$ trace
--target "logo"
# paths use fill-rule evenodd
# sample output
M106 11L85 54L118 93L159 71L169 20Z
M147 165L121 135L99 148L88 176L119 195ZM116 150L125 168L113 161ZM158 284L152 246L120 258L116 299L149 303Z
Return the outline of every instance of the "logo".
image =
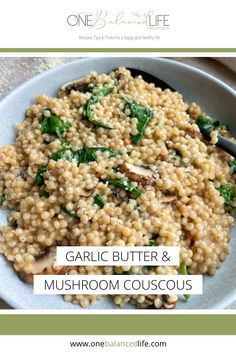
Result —
M91 12L80 12L68 15L66 20L68 25L71 27L83 27L83 28L100 30L106 27L111 26L144 26L148 29L153 30L166 30L170 29L170 14L162 13L158 13L153 10L151 10L145 13L137 12L130 12L122 11L112 14L105 10L100 9L93 13Z

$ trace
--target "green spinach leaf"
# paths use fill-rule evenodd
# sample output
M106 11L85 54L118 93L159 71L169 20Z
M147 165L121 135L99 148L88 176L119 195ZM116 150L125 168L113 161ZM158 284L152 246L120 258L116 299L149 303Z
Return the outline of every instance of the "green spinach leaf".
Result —
M49 198L50 194L44 189L43 188L40 192L40 196L47 198Z
M131 198L135 199L139 197L142 193L142 192L139 188L135 187L132 183L121 178L119 179L109 179L107 180L108 184L113 185L126 191L130 193Z
M105 205L103 200L99 194L97 193L94 197L94 204L98 205L101 210L104 206Z
M40 167L37 172L35 177L35 181L36 185L41 186L44 184L44 174L47 170L46 167Z
M63 206L61 206L61 210L67 215L73 218L78 219L79 219L79 218L76 213L72 212L68 210Z
M223 123L218 120L214 120L208 117L201 115L197 118L196 123L199 127L199 128L203 128L211 130L217 130L219 131L223 130L227 130L228 132L229 128L228 125L227 125Z
M116 151L109 148L103 147L89 147L87 148L82 148L76 151L69 150L67 149L58 151L58 152L52 154L52 159L56 161L63 158L69 161L75 160L79 166L80 163L86 163L96 161L97 157L97 153L98 151L103 152L107 152L109 153L109 157L115 157L120 153Z
M105 86L105 87L98 89L97 93L91 96L88 100L84 107L84 112L85 118L95 126L107 129L112 129L112 127L104 125L97 120L96 119L94 115L93 106L95 104L99 101L101 97L104 97L108 95L113 92L114 88L114 87Z
M233 174L236 173L236 159L235 159L231 161L230 160L228 164L230 168L230 169Z
M55 135L60 138L64 136L66 132L69 128L71 125L71 124L67 122L63 122L58 116L51 114L51 111L47 109L45 110L44 110L42 119L41 128L42 133L54 134Z
M222 196L224 198L225 206L225 210L228 212L234 212L236 211L236 207L233 206L232 203L235 196L235 189L234 185L223 185L221 186L217 188L216 188L219 192L221 197Z
M181 262L179 269L178 268L179 274L184 275L188 275L188 272L186 264L183 262ZM190 294L184 294L185 299L189 299L190 298Z
M146 128L153 116L153 112L150 108L139 105L136 101L128 97L124 97L127 105L130 110L130 117L133 118L137 118L138 122L136 127L138 131L137 135L133 135L132 134L131 139L134 144L139 144L144 135L145 131Z

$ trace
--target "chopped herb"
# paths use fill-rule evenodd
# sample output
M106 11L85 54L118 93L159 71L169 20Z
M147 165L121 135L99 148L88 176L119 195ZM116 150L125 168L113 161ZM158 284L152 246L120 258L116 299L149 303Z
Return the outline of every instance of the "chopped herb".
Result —
M76 213L72 212L68 210L63 206L61 206L61 210L67 215L73 218L78 219L79 219L79 218Z
M37 172L35 178L35 182L38 186L42 186L44 183L44 173L48 170L44 167L40 167Z
M97 93L91 96L88 100L84 107L84 110L85 118L95 126L107 129L112 129L112 127L106 126L101 123L97 120L95 118L93 110L93 105L97 103L100 99L102 97L104 97L108 95L113 92L114 87L109 87L107 86L100 89L98 89Z
M235 207L231 205L225 205L225 211L229 212L230 213L235 213L236 211L236 207Z
M219 190L220 196L222 196L224 198L225 204L230 205L234 197L234 186L232 185L224 185L217 188L218 192Z
M3 196L0 196L0 209L3 205L3 204L6 199L5 200L5 195L1 195Z
M137 198L142 194L141 190L133 185L132 183L122 179L109 179L107 180L108 184L109 184L113 185L126 191L130 193L131 197L132 198L136 199Z
M150 273L153 269L153 266L146 266L146 268Z
M220 130L218 131L224 130L229 131L229 127L228 125L223 123L218 120L214 120L213 122L213 126L215 130Z
M40 196L47 198L49 198L50 194L44 189L43 188L40 192Z
M181 262L179 269L178 268L179 274L184 275L188 275L188 272L186 264L183 262ZM190 294L184 294L185 299L189 299L190 298Z
M86 87L80 90L79 91L79 92L84 93L90 92L90 93L94 90L95 86L96 85L90 84L89 83Z
M62 144L62 148L65 149L66 149L70 146L70 142L68 141L64 141Z
M115 157L120 153L116 151L109 148L103 147L90 147L88 148L83 148L79 150L75 153L75 157L78 159L78 163L85 163L89 162L96 161L97 157L97 152L102 152L100 153L107 152L109 153L109 157Z
M228 132L229 128L228 125L227 125L223 123L218 120L214 120L208 117L201 115L197 118L196 123L199 127L199 128L203 128L211 130L217 130L219 131L223 130L227 130Z
M236 173L236 159L235 159L231 161L230 160L228 164L230 168L230 169L233 174Z
M149 241L149 244L146 246L152 246L150 247L154 246L158 246L158 242L157 244L156 240L158 236L159 235L154 234Z
M183 262L182 261L178 270L181 275L188 275L188 272L186 264Z
M98 151L103 152L107 152L109 153L109 157L115 157L120 153L116 151L105 147L89 147L87 148L82 148L76 151L68 150L70 149L61 150L57 152L52 154L52 159L56 161L63 158L69 161L75 160L79 166L80 163L86 163L96 161L97 157L97 153Z
M21 170L17 172L16 177L19 178L23 179L25 182L27 179L27 171L23 170Z
M112 170L116 173L120 172L120 168L117 166L115 167L113 167Z
M212 120L211 119L200 115L197 119L196 122L196 123L199 127L200 128L211 129L213 128L212 124Z
M122 275L134 275L134 273L130 271L126 271L122 272Z
M104 204L103 200L99 194L98 193L94 196L93 201L94 199L94 204L98 205L101 210L104 206Z
M224 185L217 188L216 188L219 192L221 197L225 198L224 199L225 205L225 210L228 212L235 212L236 210L236 209L232 204L233 200L235 196L235 192L234 187L235 189L234 185Z
M50 141L44 140L43 143L46 145L48 145L52 142Z
M63 122L58 116L51 114L50 110L46 109L47 110L44 110L42 119L41 128L42 133L49 133L54 134L58 137L60 138L63 137L66 132L71 125L71 124L67 122ZM49 115L45 112L50 112L48 113L52 115Z
M148 247L149 246L157 246L156 241L152 239L149 241Z
M52 154L51 158L56 161L57 161L63 158L66 160L71 161L73 158L73 152L69 150L64 149L62 150L61 150Z
M120 82L120 80L116 77L114 77L113 80L115 86L118 86Z
M132 134L131 139L134 144L139 144L145 132L145 130L148 124L152 118L153 116L153 112L150 108L141 106L142 105L138 105L136 101L130 98L126 97L125 96L125 100L129 109L130 109L130 117L133 118L137 118L138 122L136 127L138 131L137 135L133 135Z

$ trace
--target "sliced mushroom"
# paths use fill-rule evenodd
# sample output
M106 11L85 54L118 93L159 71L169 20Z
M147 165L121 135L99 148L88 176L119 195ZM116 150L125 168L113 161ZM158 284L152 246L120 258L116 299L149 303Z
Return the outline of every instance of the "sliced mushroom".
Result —
M149 307L153 306L155 301L155 299L159 296L153 295L148 295L146 296L145 297L145 304Z
M79 195L81 196L88 197L92 195L94 193L95 189L95 188L90 189L86 188L82 189L84 190L81 190Z
M47 268L53 265L55 261L56 253L56 252L55 248L49 248L48 250L47 248L43 255L37 258L36 259L34 263L32 263L32 267L31 270L32 274L37 274L41 273Z
M124 202L127 203L129 202L129 197L127 193L122 190L119 189L113 186L110 187L111 192L112 193L108 195L108 202L112 202L113 203L117 206Z
M119 72L116 72L115 75L115 77L118 81L117 90L118 92L123 89L124 89L124 88L126 84L126 78L124 74Z
M71 93L71 91L78 91L82 90L87 87L89 83L88 83L86 78L80 78L66 83L62 85L59 91L59 94L67 94L67 95Z
M55 267L54 262L55 264L56 251L55 247L50 247L52 248L47 249L42 256L38 257L32 264L31 271L31 273L27 273L23 271L19 271L19 278L23 281L27 283L32 284L33 282L33 277L34 275L51 274L57 274L64 273L66 267Z
M22 171L18 171L16 175L16 178L20 178L24 180L25 182L27 179L27 171L26 171L20 170Z
M19 276L20 280L21 280L26 283L31 284L33 284L33 274L29 274L23 271L19 271Z
M178 296L176 295L168 295L168 297L165 301L164 299L163 308L166 309L171 309L175 308L176 305L178 301Z
M131 180L136 181L144 185L151 185L155 183L156 179L156 173L150 169L145 167L139 166L135 166L129 163L126 162L119 166L120 170L128 176Z
M140 304L137 304L138 307L145 308L151 308L162 309L160 308L167 309L173 309L178 301L178 296L176 295L146 295L145 298L144 302Z
M163 308L166 309L171 309L175 308L176 304L170 304L164 303Z
M198 137L202 142L204 139L202 135L201 132L198 131L193 128L189 127L187 127L186 130L186 132L190 135L195 138L196 137Z

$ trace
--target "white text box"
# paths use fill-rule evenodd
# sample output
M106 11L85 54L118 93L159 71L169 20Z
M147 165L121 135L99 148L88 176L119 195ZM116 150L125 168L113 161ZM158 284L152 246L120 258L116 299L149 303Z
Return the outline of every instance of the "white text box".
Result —
M166 247L162 246L150 247L128 247L83 247L61 246L57 248L56 266L90 266L88 265L96 266L110 266L114 265L119 266L136 266L140 265L161 266L179 266L179 247L170 246Z
M202 294L202 275L168 275L164 276L154 275L81 275L34 275L34 294L49 294L53 295L58 294L134 294Z

